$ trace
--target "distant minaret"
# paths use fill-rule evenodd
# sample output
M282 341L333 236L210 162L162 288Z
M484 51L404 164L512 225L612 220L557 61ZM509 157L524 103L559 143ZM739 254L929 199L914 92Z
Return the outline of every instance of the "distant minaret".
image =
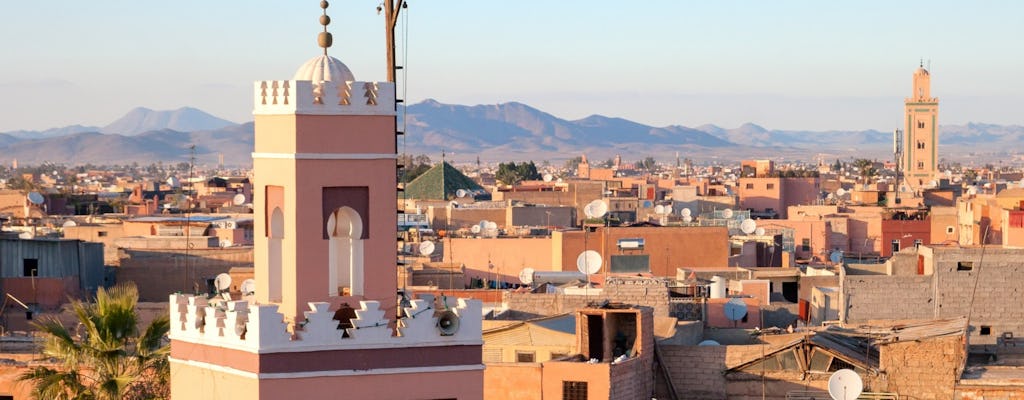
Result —
M937 160L938 138L938 99L930 96L930 72L924 68L923 61L913 75L912 95L905 99L905 121L904 126L905 132L903 141L902 164L906 184L915 192L928 185L938 174Z

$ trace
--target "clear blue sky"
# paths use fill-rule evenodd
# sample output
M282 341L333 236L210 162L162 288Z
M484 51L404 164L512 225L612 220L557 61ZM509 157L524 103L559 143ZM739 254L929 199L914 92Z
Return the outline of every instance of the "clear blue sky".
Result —
M749 121L774 129L893 129L901 124L902 99L910 93L911 75L921 57L931 61L933 95L940 97L940 124L963 124L967 121L1024 125L1024 23L1024 1L647 1L641 2L412 0L408 13L408 99L413 103L430 97L446 103L481 104L521 101L563 118L576 119L592 114L622 117L654 125L711 123L730 128ZM144 2L50 0L12 2L3 6L4 20L0 27L0 131L47 128L72 124L105 125L137 105L162 110L191 105L235 122L251 120L251 82L258 79L288 79L305 60L317 55L318 0L260 0ZM383 22L372 1L333 1L330 8L335 44L329 53L345 62L359 80L384 80Z

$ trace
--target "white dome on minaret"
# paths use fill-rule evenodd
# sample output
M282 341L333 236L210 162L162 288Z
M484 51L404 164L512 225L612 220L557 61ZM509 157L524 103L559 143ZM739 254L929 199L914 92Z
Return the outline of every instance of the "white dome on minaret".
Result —
M324 81L339 82L355 81L354 75L346 65L336 58L324 54L315 57L304 63L295 73L293 80L302 80L311 81L317 83Z

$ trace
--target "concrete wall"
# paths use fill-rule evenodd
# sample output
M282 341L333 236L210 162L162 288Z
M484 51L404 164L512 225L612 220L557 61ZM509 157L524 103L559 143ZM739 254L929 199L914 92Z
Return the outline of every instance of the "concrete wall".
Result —
M611 255L626 254L645 254L649 256L651 274L657 276L674 277L677 268L698 269L723 269L728 266L729 248L727 227L600 227L594 232L584 235L584 231L565 231L553 236L555 240L555 248L561 250L561 259L556 261L564 271L576 271L576 257L585 249L597 251L602 255L603 260L602 271L608 271ZM619 239L643 238L645 242L644 250L620 250L617 245ZM561 236L561 243L557 242Z
M678 395L680 399L726 399L725 389L726 381L724 376L726 352L729 346L661 346L661 358L668 370Z
M934 296L931 276L848 275L841 288L843 295L840 302L845 298L845 320L850 323L860 323L872 320L897 319L933 319L934 312L932 307ZM840 307L840 319L844 316Z
M140 301L164 302L169 294L177 292L192 293L197 283L201 292L206 292L205 278L212 278L221 273L227 273L232 267L253 267L253 255L252 248L227 248L225 249L194 249L190 251L187 263L184 252L171 250L126 250L125 253L128 257L122 260L121 266L117 269L116 278L118 282L133 281L139 287ZM241 282L233 282L233 287Z
M590 303L599 303L605 300L621 303L651 307L655 316L667 317L669 313L668 306L668 289L665 283L659 280L642 278L634 279L625 278L621 279L608 278L602 293L588 296L578 295L519 293L507 291L503 293L503 301L510 310L521 316L544 316L572 312L580 308L584 308Z
M488 363L484 372L484 397L488 399L521 400L539 400L543 399L541 388L542 380L542 364L538 363Z
M515 276L524 268L528 267L539 271L558 270L562 269L553 267L552 246L553 242L550 237L531 237L527 238L453 238L443 240L443 261L454 260L463 264L468 268L506 275ZM491 271L487 268L492 263L497 271ZM575 263L572 270L575 271Z
M1024 335L1024 292L1020 288L1020 282L1024 282L1024 249L1008 249L989 246L985 248L978 247L960 248L956 247L922 248L922 253L933 253L937 298L935 302L935 318L949 318L967 315L972 304L970 338L970 344L996 344L999 336L1006 332L1012 332L1016 338ZM960 261L972 263L972 270L957 270ZM981 326L989 327L990 335L980 335Z

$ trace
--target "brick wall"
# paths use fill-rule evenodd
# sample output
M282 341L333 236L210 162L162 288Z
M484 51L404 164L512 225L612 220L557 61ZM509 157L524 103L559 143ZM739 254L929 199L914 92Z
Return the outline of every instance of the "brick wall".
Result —
M958 368L964 361L965 354L960 335L919 341L900 342L886 345L880 350L880 367L889 379L887 391L900 393L902 399L953 399L953 390Z
M930 305L934 303L933 296L932 279L928 276L847 275L842 287L846 297L846 320L850 323L866 322L870 320L899 319L928 319L933 318L934 312ZM839 314L842 318L842 309Z
M726 380L722 373L725 369L726 346L661 346L661 359L665 364L680 399L726 399Z
M935 314L936 318L948 318L967 315L972 303L970 341L972 345L986 344L993 345L1004 332L1012 332L1015 337L1024 336L1024 293L1020 282L1024 281L1024 250L991 247L935 249L934 254L935 279L938 290ZM957 270L960 261L973 263L971 270ZM989 335L980 335L981 326L989 327Z

